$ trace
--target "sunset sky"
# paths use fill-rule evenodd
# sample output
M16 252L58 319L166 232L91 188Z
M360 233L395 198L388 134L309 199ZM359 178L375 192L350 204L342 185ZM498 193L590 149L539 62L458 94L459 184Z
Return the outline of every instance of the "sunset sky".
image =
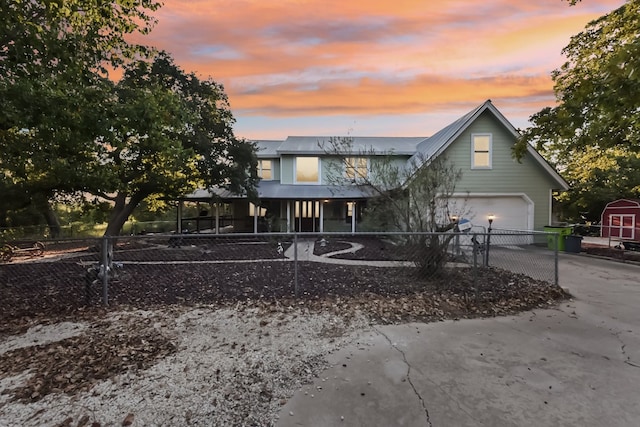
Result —
M573 7L560 0L371 0L365 1L323 0L165 0L165 6L154 14L160 21L144 42L170 52L181 67L204 78L211 77L224 85L237 121L235 131L238 136L254 139L282 139L289 135L429 136L489 98L517 128L527 127L529 115L555 103L550 73L564 62L560 50L590 21L622 5L624 0L586 0Z

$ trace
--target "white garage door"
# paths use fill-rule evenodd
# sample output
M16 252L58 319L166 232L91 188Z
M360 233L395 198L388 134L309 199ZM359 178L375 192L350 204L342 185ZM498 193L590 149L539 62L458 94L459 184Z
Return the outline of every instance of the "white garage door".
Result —
M533 203L529 200L521 196L503 196L499 195L483 196L472 195L454 197L452 201L452 212L458 212L458 215L466 218L470 220L474 226L488 226L488 215L494 215L493 229L518 230L533 230Z

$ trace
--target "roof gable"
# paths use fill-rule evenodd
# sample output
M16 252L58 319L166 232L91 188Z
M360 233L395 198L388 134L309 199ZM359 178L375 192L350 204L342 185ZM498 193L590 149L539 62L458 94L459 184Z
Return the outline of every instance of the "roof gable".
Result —
M408 165L419 166L440 155L479 117L484 113L488 112L493 115L502 126L514 137L514 141L520 137L520 133L492 103L490 99L482 104L425 140L418 145L416 152L408 161ZM551 177L558 185L560 190L569 190L569 185L558 173L532 146L528 145L527 148L528 153Z

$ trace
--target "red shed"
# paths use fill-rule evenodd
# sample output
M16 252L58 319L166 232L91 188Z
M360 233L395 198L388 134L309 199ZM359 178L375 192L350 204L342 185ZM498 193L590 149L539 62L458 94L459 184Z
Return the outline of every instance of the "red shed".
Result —
M640 240L640 199L619 199L608 203L603 211L601 218L601 236L606 237L619 238L623 240Z

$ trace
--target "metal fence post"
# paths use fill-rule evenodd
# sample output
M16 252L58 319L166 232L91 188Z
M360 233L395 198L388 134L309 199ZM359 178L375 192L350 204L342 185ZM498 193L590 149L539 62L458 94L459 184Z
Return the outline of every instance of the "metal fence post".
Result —
M296 232L294 230L294 237L293 241L294 247L294 290L296 299L299 295L298 273L298 247L297 245L298 241Z
M103 236L102 242L101 259L101 263L99 271L102 275L103 304L108 306L108 287L109 265L109 246L110 242L108 236Z

